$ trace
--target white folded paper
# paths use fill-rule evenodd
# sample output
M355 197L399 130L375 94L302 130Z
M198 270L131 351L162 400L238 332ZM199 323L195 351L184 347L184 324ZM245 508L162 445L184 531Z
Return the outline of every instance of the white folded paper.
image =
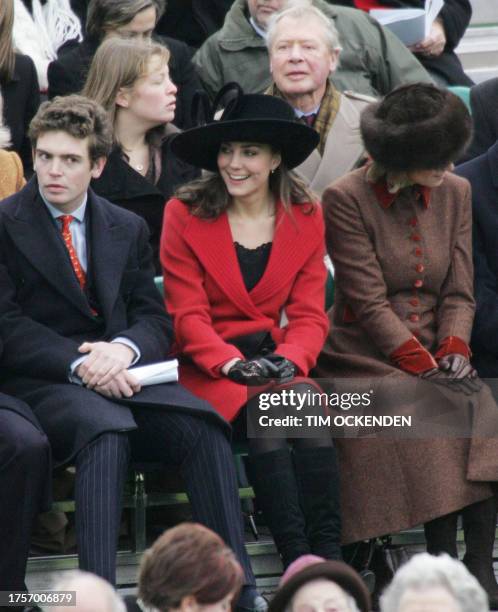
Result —
M136 367L129 370L135 377L139 381L142 386L146 386L165 383L174 382L178 382L178 361L175 359L143 366Z
M369 11L371 16L375 18L382 25L390 29L405 45L410 46L419 43L429 34L432 24L441 10L444 4L444 0L425 0L425 9L372 9Z

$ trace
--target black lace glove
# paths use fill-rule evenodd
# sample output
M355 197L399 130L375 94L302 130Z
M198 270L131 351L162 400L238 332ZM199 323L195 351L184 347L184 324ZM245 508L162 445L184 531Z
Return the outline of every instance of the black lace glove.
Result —
M229 379L236 383L248 386L262 386L273 382L282 383L290 382L294 377L296 373L296 366L289 360L281 356L272 353L265 356L246 361L239 361L235 363L229 371L227 375Z
M482 384L477 375L468 375L462 378L457 378L438 368L434 368L421 375L421 378L445 387L457 393L462 393L469 396L481 389Z

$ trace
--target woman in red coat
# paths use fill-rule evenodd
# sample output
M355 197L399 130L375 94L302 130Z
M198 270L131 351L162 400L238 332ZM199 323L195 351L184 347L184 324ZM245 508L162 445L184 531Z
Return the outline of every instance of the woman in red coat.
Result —
M209 175L180 189L166 207L160 252L164 272L166 303L174 321L182 384L210 403L239 429L245 429L246 414L258 418L249 421L249 450L253 483L259 503L285 566L301 555L311 552L329 558L340 558L340 528L336 458L329 431L325 430L311 438L303 438L298 427L293 429L294 446L290 452L285 428L264 430L258 426L259 415L268 417L296 415L294 408L275 407L292 389L305 395L317 390L305 378L316 360L329 328L324 310L324 228L321 210L308 190L289 170L303 161L318 143L315 131L295 121L291 107L283 100L261 95L244 95L237 89L237 96L227 107L220 119L178 135L171 146L178 157L193 165L211 171Z

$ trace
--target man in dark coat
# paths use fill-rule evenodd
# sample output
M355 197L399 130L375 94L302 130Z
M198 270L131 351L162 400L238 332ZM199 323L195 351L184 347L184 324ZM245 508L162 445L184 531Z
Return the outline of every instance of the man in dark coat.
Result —
M475 85L471 88L470 95L470 99L471 109L474 127L473 139L469 147L465 153L462 161L472 159L487 152L490 147L495 143L498 138L498 77L496 77Z
M470 86L474 83L465 73L458 57L454 51L464 34L469 24L472 14L472 8L470 0L445 0L444 5L439 14L428 37L419 45L412 48L417 58L437 82L446 85L457 85ZM426 0L379 0L376 5L386 9L393 8L424 8ZM326 0L333 4L361 8L366 10L370 2L363 0Z
M50 453L48 441L36 418L28 406L19 400L4 394L0 394L0 539L1 546L0 563L0 591L25 591L24 577L31 536L31 530L34 520L38 513L48 509L50 486ZM12 612L13 607L5 608L0 604L0 611L7 610Z
M88 37L82 42L72 41L59 50L59 58L50 63L48 69L48 96L51 100L54 96L80 92L84 85L90 64L99 45L106 36L113 35L123 36L127 38L150 38L157 22L164 9L164 0L94 0L89 4L86 28ZM193 96L202 87L191 59L191 52L185 43L168 37L158 37L157 41L167 46L171 53L170 66L171 79L178 86L177 103L174 124L180 128L185 129L192 126L191 107Z
M30 125L36 175L23 190L3 202L0 215L0 332L4 342L0 389L26 401L32 408L50 442L55 464L76 463L76 527L80 566L114 582L122 494L130 452L133 459L158 461L181 470L195 519L217 531L234 550L245 570L246 595L251 607L257 595L244 543L239 500L226 422L205 402L197 398L176 382L142 388L128 367L162 361L168 356L172 341L172 325L154 285L151 251L145 222L134 214L113 205L88 189L91 178L100 175L112 142L112 131L106 112L93 101L74 95L44 103Z
M482 378L498 378L498 207L498 140L487 152L472 160L457 167L456 173L468 179L472 187L474 282L476 309L472 337L473 364Z

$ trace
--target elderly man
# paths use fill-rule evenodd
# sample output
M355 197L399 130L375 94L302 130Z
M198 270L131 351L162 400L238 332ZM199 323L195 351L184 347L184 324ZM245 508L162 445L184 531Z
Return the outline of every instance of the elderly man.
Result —
M330 5L323 0L313 0L313 4L325 13L333 22L340 36L343 49L340 63L334 76L334 82L341 91L350 90L369 95L384 95L400 84L419 81L431 82L431 77L399 39L364 13L355 9ZM268 20L272 14L286 7L288 0L235 0L221 29L204 42L193 59L204 87L212 98L225 83L237 81L247 93L263 93L271 83L267 50L265 42Z
M340 93L328 78L337 70L340 51L338 35L334 25L324 13L312 5L299 5L286 9L272 17L268 25L267 40L270 57L270 68L274 81L267 93L284 98L295 110L296 116L302 121L315 128L320 135L319 146L297 170L309 182L312 189L320 195L328 184L359 165L365 160L365 152L359 129L361 111L374 98L350 92Z

